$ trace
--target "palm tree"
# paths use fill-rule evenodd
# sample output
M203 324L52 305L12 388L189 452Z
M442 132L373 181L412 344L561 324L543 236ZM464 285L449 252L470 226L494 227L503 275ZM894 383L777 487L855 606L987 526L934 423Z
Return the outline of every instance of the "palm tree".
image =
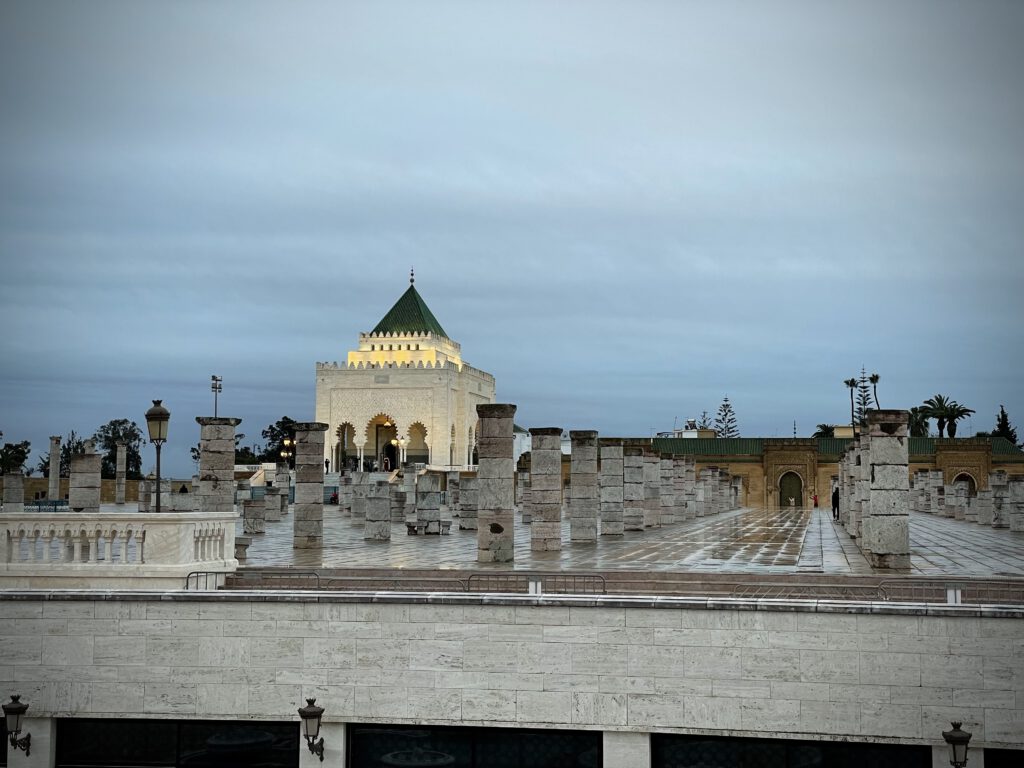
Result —
M928 437L929 433L929 417L926 406L919 407L911 407L908 428L911 437Z
M948 436L953 439L956 435L958 421L976 412L974 410L961 405L954 400L949 403L946 416L947 420Z
M945 430L948 417L948 412L952 401L943 395L938 394L924 401L923 406L928 417L936 419L940 438L945 437Z
M873 390L873 395L876 407L876 408L880 409L877 394L877 385L880 380L880 376L876 373L872 373L869 377L869 382L871 383Z
M823 423L817 425L816 431L813 435L814 438L834 438L834 425Z
M858 382L856 378L851 378L844 381L844 384L850 389L851 415L851 427L854 427L855 422L854 409L854 390L856 389Z

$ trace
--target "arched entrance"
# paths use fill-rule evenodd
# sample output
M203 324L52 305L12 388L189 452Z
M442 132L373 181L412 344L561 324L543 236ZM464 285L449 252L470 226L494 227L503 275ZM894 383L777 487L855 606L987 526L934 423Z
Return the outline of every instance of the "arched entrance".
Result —
M394 439L397 443L397 427L393 418L386 414L380 413L369 421L366 429L367 447L365 459L366 469L370 471L388 471L395 468L398 454L396 445L392 443Z
M953 485L960 482L966 483L968 487L968 495L973 497L977 495L977 485L975 479L968 473L962 472L953 479Z
M415 422L409 427L406 451L406 459L408 463L421 463L425 464L429 463L429 448L426 442L426 437L427 433L426 428L421 422Z
M800 507L804 507L803 492L803 482L799 475L791 471L785 473L780 477L779 484L779 506L782 508L791 506L790 499L793 499L793 505Z

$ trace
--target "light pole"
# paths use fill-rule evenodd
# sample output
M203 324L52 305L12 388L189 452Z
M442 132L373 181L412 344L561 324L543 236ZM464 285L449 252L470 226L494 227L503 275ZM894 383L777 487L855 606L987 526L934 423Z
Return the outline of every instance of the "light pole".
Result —
M290 462L291 458L294 454L294 443L293 439L289 437L285 437L283 440L283 446L280 452L280 455L287 468L291 469L291 464Z
M161 489L160 456L162 444L167 440L170 411L162 405L162 400L153 400L153 405L145 414L150 440L156 446L156 513L161 513Z
M214 395L214 412L213 414L216 419L217 415L218 396L222 389L222 377L211 375L211 390Z
M949 747L950 757L950 763L953 768L964 768L967 764L967 754L969 741L971 740L972 734L961 729L962 722L956 721L951 722L952 730L948 731L943 731L942 735Z

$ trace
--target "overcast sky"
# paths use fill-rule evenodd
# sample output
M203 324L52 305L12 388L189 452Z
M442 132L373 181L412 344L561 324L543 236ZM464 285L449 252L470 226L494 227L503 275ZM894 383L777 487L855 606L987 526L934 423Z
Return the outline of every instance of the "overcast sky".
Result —
M219 415L240 416L247 443L279 416L313 419L315 361L341 360L405 289L412 264L422 296L471 364L496 375L499 402L516 402L521 425L595 428L608 435L648 435L732 399L743 436L809 436L817 423L848 420L847 378L865 369L881 374L880 404L906 409L939 392L978 410L961 434L993 428L999 404L1024 428L1024 309L1024 2L967 2L524 2L7 2L0 5L0 424L5 441L31 439L34 466L50 434L89 433L113 417L143 422L151 398L162 398L172 414L164 473L191 475L188 447L199 439L195 416L212 414L211 373L224 377Z

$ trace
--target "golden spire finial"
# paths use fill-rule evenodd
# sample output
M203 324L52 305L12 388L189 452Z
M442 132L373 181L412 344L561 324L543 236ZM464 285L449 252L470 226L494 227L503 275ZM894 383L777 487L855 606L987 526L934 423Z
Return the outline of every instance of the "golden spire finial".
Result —
M414 269L412 266L410 269L410 285L414 284L415 280L414 275Z

